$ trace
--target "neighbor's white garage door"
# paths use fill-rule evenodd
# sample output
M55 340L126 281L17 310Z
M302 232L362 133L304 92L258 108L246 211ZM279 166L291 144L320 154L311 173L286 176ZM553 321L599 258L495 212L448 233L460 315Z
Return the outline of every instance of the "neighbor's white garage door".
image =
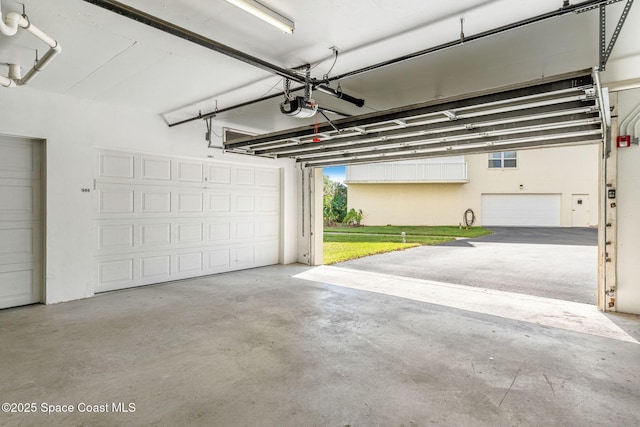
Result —
M489 226L561 226L561 194L482 194L482 225Z
M0 308L3 308L40 302L42 294L42 286L41 267L42 263L41 186L41 143L36 141L5 137L0 137Z
M280 242L280 172L279 168L268 168L203 160L165 157L136 153L99 150L97 154L95 225L96 257L96 292L99 292L278 263Z

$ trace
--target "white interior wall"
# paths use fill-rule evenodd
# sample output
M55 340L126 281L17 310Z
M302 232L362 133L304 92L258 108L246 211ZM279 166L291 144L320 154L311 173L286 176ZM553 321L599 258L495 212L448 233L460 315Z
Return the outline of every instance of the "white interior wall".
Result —
M243 156L225 155L219 150L208 149L204 137L205 126L185 126L169 128L159 116L69 97L34 91L25 86L14 90L3 90L0 106L0 133L46 140L46 248L45 303L53 303L89 297L94 294L93 258L94 254L93 219L93 192L81 192L81 188L93 189L95 146L107 147L153 153L201 158L211 155L218 160L248 163L264 162L282 167L284 191L283 195L283 227L281 263L296 262L296 242L291 230L295 225L295 192L289 191L295 178L293 162L288 160L257 159Z
M616 309L620 312L640 314L640 283L638 272L638 254L640 254L640 223L637 216L640 211L640 199L638 195L640 190L640 146L634 144L630 147L617 149L617 182L616 195L617 217L617 269L616 282L617 286ZM622 122L640 102L640 89L618 91L618 123Z

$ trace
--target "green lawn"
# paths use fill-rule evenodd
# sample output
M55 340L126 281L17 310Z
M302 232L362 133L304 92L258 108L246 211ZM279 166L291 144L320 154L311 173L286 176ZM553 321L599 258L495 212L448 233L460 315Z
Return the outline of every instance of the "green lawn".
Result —
M479 237L491 233L491 231L481 227L462 228L454 226L370 226L366 227L324 227L324 255L323 260L324 264L331 264L348 260L381 253L401 250L422 245L432 245L452 240L456 237L464 237L468 238ZM401 231L406 233L406 243L402 243Z
M333 242L324 242L323 247L324 248L323 263L327 265L349 260L376 254L395 251L409 248L419 246L419 243L410 243L372 242L353 243Z

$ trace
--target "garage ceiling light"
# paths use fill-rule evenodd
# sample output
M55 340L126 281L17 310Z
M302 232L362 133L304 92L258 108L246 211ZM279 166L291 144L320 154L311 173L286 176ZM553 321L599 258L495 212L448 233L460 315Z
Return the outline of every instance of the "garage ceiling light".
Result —
M225 0L229 3L244 10L245 11L285 32L292 35L295 28L294 22L266 6L254 0Z

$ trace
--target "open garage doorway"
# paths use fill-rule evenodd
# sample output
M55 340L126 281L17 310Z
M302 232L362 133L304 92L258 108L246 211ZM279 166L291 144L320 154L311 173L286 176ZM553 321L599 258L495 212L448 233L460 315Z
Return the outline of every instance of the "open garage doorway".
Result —
M534 226L570 228L574 219L572 212L574 195L587 194L590 201L598 200L603 189L601 155L607 148L603 143L610 122L608 93L600 86L598 72L594 69L550 77L484 92L431 101L399 108L336 120L331 128L327 123L312 133L305 127L244 138L224 146L229 150L251 151L254 155L292 158L306 171L343 164L358 171L346 180L350 193L352 188L376 185L385 189L378 197L378 207L368 207L349 193L349 207L363 210L365 225L462 225L463 213L470 209L477 220L476 225L501 226ZM506 257L493 250L493 256L476 265L470 276L481 277L495 264L506 261ZM597 279L598 249L604 246L602 236L598 246L588 246L594 253L592 264L581 268L595 272L596 280L591 289L599 296ZM515 276L521 275L522 265L535 266L553 251L542 249L539 259L523 260L513 266ZM598 203L591 203L592 208L586 217L588 227L602 226ZM396 210L413 216L409 221L377 214ZM455 255L445 269L455 271L466 263ZM485 171L488 177L477 189L479 170ZM310 259L312 264L319 264L317 250ZM399 195L409 187L412 193L402 199ZM591 291L591 302L602 307L603 298L593 302ZM377 262L375 268L384 268L385 262ZM428 190L430 197L424 197L420 190ZM585 185L571 185L582 181L590 181ZM309 236L318 235L317 226ZM560 289L567 286L558 284L551 287ZM524 172L514 179L514 171ZM556 255L549 255L548 259L561 259ZM556 266L561 270L569 261ZM308 247L318 247L312 241ZM512 247L506 254L515 253ZM588 171L583 177L579 171ZM316 205L322 205L318 196Z

